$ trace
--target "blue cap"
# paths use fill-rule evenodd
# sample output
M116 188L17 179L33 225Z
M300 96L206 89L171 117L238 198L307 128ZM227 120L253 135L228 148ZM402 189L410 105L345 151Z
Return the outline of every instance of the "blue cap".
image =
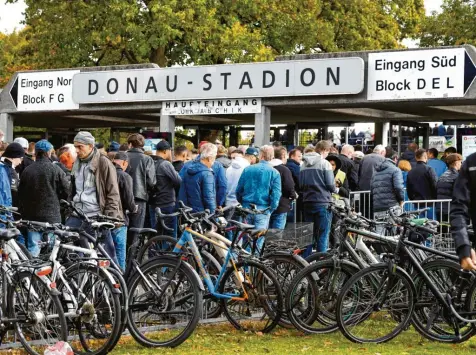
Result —
M36 152L40 151L47 152L51 151L54 147L53 146L50 142L44 139L42 139L35 144L35 150Z
M120 144L118 142L114 141L112 141L109 146L109 152L118 152L120 147Z
M248 155L252 155L256 157L260 156L259 155L259 151L258 149L253 147L249 147L248 149L247 147L245 154Z

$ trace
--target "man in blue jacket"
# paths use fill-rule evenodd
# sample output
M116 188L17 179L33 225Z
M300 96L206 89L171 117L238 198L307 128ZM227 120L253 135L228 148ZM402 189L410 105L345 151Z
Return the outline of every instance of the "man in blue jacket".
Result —
M328 206L331 201L331 196L336 190L333 171L330 163L326 160L331 148L331 143L328 141L319 141L315 147L316 152L306 153L303 157L304 164L301 168L300 175L300 190L303 195L304 217L305 222L314 222L314 245L316 245L317 252L323 252L327 251L332 217L332 213L328 210ZM308 256L312 251L312 246L305 251Z
M428 151L428 161L427 165L434 169L438 178L440 178L444 173L447 169L447 167L446 163L439 159L438 158L438 150L434 148L430 148Z
M245 168L239 179L236 191L236 196L239 203L245 208L249 208L251 204L256 205L258 209L265 209L269 207L271 209L265 214L253 215L249 216L247 222L253 225L258 229L267 229L268 227L271 213L277 209L281 196L281 178L279 172L271 166L270 162L274 157L274 151L273 147L269 145L265 145L260 148L259 163L250 166ZM264 242L264 238L260 238L256 247L261 248Z
M222 164L216 161L215 160L211 168L213 171L215 180L216 200L216 205L220 207L225 206L227 186L226 172ZM182 180L183 180L188 168L192 166L193 162L200 161L201 157L200 155L192 161L185 164L179 174ZM200 154L202 150L206 144L214 144L210 143L201 143L200 148Z
M216 158L217 152L217 147L210 143L206 143L201 148L200 160L195 160L182 169L181 175L183 171L182 183L180 187L178 199L182 201L187 206L192 208L194 212L199 212L207 209L211 212L215 211L217 207L216 200L215 177L212 168Z

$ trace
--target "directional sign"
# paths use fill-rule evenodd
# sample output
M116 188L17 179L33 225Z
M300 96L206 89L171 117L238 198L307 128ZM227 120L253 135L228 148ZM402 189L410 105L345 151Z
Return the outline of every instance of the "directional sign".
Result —
M361 58L350 57L346 58L308 60L302 61L283 61L263 63L172 68L115 71L85 72L75 75L73 81L73 98L76 103L96 103L150 101L214 99L289 96L337 95L358 94L363 90L364 80L364 63Z
M18 111L47 111L70 110L78 109L79 105L73 102L72 95L72 80L74 75L80 72L79 70L69 70L65 71L26 72L19 73L10 92L10 94L16 106Z
M476 67L464 48L442 49L370 53L368 61L368 79L367 100L394 100L417 99L452 98L463 97L476 76Z

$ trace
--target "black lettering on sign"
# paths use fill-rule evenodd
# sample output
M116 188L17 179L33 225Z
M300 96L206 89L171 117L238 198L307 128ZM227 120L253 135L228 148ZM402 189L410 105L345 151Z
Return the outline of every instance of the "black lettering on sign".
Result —
M327 80L326 78L327 86L331 85L330 84L330 82L331 76L334 83L334 85L339 85L340 81L340 67L337 67L336 70L336 75L334 75L333 69L328 67L327 70Z
M300 80L302 85L306 87L312 86L315 80L315 74L312 68L305 68L301 73ZM311 80L307 82L303 79L305 79L305 75L308 71L309 72L311 77Z
M168 110L170 107L170 102L166 102L166 103L165 105Z
M249 74L246 70L243 75L242 80L240 84L239 89L241 90L244 85L248 85L251 90L253 88Z
M440 78L433 78L432 83L433 83L432 88L435 89L440 89Z
M212 76L211 75L210 73L203 75L203 80L208 86L203 88L204 91L208 91L211 90L212 86L212 82L207 79Z
M454 86L450 84L450 79L448 76L447 81L447 88L454 88Z
M227 79L229 75L230 77L231 73L232 72L225 72L227 73L223 73L219 74L223 77L224 77L224 90L227 90Z
M147 94L149 91L149 90L153 89L156 94L157 92L157 90L154 78L151 76L149 79L146 89L145 93Z
M62 77L58 77L57 80L57 86L67 86L71 85L72 79L66 79Z
M257 104L257 100L256 99L252 99L252 105L256 106Z
M169 81L170 77L168 76L167 75L166 84L167 90L168 92L172 92L176 91L177 87L177 75L174 75L174 85L173 89L170 88L170 84Z
M93 95L97 94L99 86L97 81L93 79L90 79L88 85L88 95ZM94 90L93 88L94 85Z
M420 77L417 81L417 88L420 90L425 88L426 87L426 83L425 79L421 78Z
M137 92L137 77L134 78L134 84L130 78L127 78L127 94L129 94L130 90L130 88L135 95Z
M264 71L263 72L263 88L269 88L273 86L275 82L275 74L271 71L266 70ZM271 80L268 84L267 80L267 76L269 75L271 76Z
M118 88L118 83L117 79L113 78L112 78L108 80L107 85L107 92L112 95L116 93L117 93L119 86ZM114 89L111 89L111 83L114 83Z

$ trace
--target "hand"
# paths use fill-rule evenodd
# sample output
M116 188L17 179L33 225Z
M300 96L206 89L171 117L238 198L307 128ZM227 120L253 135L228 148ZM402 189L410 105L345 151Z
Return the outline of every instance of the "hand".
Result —
M342 185L342 181L341 183L340 179L336 179L335 181L336 187L341 187Z
M403 208L404 202L405 201L402 201L399 203L401 208Z
M464 270L475 270L476 268L476 253L474 249L471 249L471 257L466 257L461 260L461 266L463 269Z

